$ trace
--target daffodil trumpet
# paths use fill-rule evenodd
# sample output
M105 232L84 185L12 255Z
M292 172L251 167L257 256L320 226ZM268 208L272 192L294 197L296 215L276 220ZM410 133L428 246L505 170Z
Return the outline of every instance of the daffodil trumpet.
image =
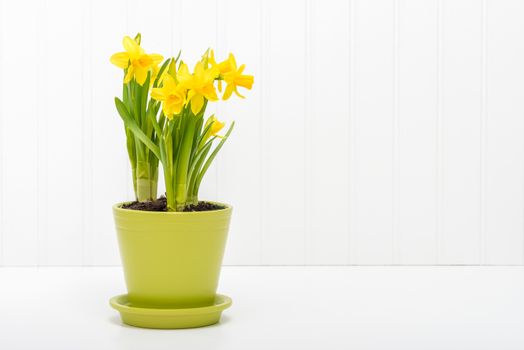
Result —
M163 58L156 54L147 54L140 46L141 38L138 34L134 39L124 38L123 44L126 51L111 56L111 62L124 69L123 94L122 99L115 97L115 105L125 125L128 152L133 172L133 180L137 201L151 200L156 198L159 161L162 166L166 191L167 207L168 211L182 211L190 205L198 204L198 192L204 176L234 128L233 121L224 135L219 135L225 125L213 115L205 117L207 104L220 100L215 83L219 85L218 92L222 90L220 84L224 81L227 85L221 99L228 100L233 92L242 99L237 87L251 89L253 82L253 76L243 74L244 64L238 68L234 57L231 53L225 61L216 63L213 50L207 50L191 71L186 63L180 60L180 54L175 58L169 58L158 67Z

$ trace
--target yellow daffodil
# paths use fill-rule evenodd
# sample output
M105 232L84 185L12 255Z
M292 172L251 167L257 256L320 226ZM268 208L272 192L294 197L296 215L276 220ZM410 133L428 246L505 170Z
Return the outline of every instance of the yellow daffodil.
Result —
M238 92L237 88L238 86L246 88L251 89L255 78L251 75L242 75L246 65L242 65L237 69L236 61L233 55L234 54L230 54L228 60L230 70L223 74L223 78L227 85L223 96L223 100L227 100L234 91L238 97L245 98Z
M220 130L222 130L225 125L225 123L218 120L215 116L216 115L211 115L206 122L206 128L211 122L212 124L212 126L210 128L210 135L213 136L217 135Z
M210 67L210 69L213 69L216 74L216 76L218 79L218 89L221 93L222 89L222 85L223 75L231 71L231 67L229 59L224 60L223 62L217 63L214 56L214 52L215 51L211 50L210 51L208 59L208 63Z
M195 115L200 112L204 104L204 99L211 101L216 101L218 99L214 85L215 76L212 70L205 70L202 62L198 62L195 67L193 74L190 74L186 64L182 63L177 73L177 78L180 85L188 90L187 103L191 102L191 110Z
M214 51L210 50L208 61L209 65L210 65L211 69L215 69L218 73L219 75L223 75L231 71L231 67L229 59L227 59L223 62L217 63L214 56Z
M110 61L115 65L123 69L128 69L123 83L128 83L134 77L139 85L143 85L147 77L149 71L154 69L164 58L158 54L146 54L143 48L140 47L139 43L127 36L125 36L123 40L123 44L125 51L117 53L111 56Z
M217 135L223 128L225 125L225 123L218 120L215 116L216 115L211 115L206 121L204 128L204 129L207 128L211 123L211 126L202 139L199 145L199 148L205 147L204 146L210 137L215 136L222 138L222 136Z
M162 101L162 106L163 112L166 117L171 120L175 114L179 114L184 106L186 102L186 90L181 86L176 84L175 80L167 73L163 78L163 86L159 88L153 88L151 92L151 97L158 101Z

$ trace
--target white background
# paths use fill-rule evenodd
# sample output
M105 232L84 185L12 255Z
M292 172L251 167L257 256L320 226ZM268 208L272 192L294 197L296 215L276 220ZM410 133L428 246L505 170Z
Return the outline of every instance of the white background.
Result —
M222 58L231 50L255 77L255 84L247 99L220 103L208 109L220 118L237 121L237 127L207 178L201 197L231 203L235 208L225 262L234 265L298 265L483 264L522 265L524 258L524 2L513 0L362 0L346 1L324 0L215 0L139 1L0 0L0 265L117 265L119 261L110 205L132 197L122 125L113 105L113 96L120 94L122 73L108 62L111 54L121 50L121 37L141 31L146 50L174 56L181 48L186 61L193 62L209 46Z

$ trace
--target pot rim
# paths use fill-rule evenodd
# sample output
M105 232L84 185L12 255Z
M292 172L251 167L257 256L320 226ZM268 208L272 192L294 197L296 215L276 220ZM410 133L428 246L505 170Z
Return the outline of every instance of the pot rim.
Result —
M130 209L125 209L121 207L123 205L127 203L132 203L132 201L121 202L114 204L112 208L115 212L126 213L134 213L137 215L146 215L161 216L166 215L187 216L208 215L212 215L229 211L232 211L232 206L226 203L204 200L207 202L223 206L226 208L221 209L205 211L183 212L177 212L155 211L136 210Z

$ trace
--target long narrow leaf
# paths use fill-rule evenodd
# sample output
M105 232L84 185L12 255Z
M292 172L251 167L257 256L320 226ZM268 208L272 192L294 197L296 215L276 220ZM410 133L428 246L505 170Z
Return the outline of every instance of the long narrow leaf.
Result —
M214 123L213 121L206 126L198 138L197 145L201 145L204 138L213 125Z
M156 88L158 85L160 78L162 77L163 73L168 66L171 60L171 58L169 58L163 63L154 81L153 87Z
M235 122L232 122L232 123L227 132L220 142L206 161L201 171L200 172L196 181L195 187L195 191L197 194L201 182L203 177L210 166L214 159L233 130L234 128Z
M146 135L144 133L140 128L136 122L131 116L125 105L119 98L115 97L115 104L118 111L120 115L123 120L126 127L131 130L136 137L160 159L160 154L159 147L152 142L150 138Z
M152 73L148 72L147 77L144 83L140 88L139 86L140 94L140 115L141 125L143 130L147 130L147 118L146 114L147 106L148 92L150 84L151 74Z
M148 118L154 129L157 136L161 143L163 138L161 126L158 123L156 119L156 115L154 112L154 108L148 110Z
M216 138L216 136L207 141L205 145L197 151L195 155L192 163L188 172L190 177L194 177L196 178L205 159L205 158L211 147L213 142Z
M196 156L192 168L189 173L189 179L188 194L192 197L196 197L198 191L195 191L195 185L196 185L201 168L211 148L212 140L210 140L199 152Z

